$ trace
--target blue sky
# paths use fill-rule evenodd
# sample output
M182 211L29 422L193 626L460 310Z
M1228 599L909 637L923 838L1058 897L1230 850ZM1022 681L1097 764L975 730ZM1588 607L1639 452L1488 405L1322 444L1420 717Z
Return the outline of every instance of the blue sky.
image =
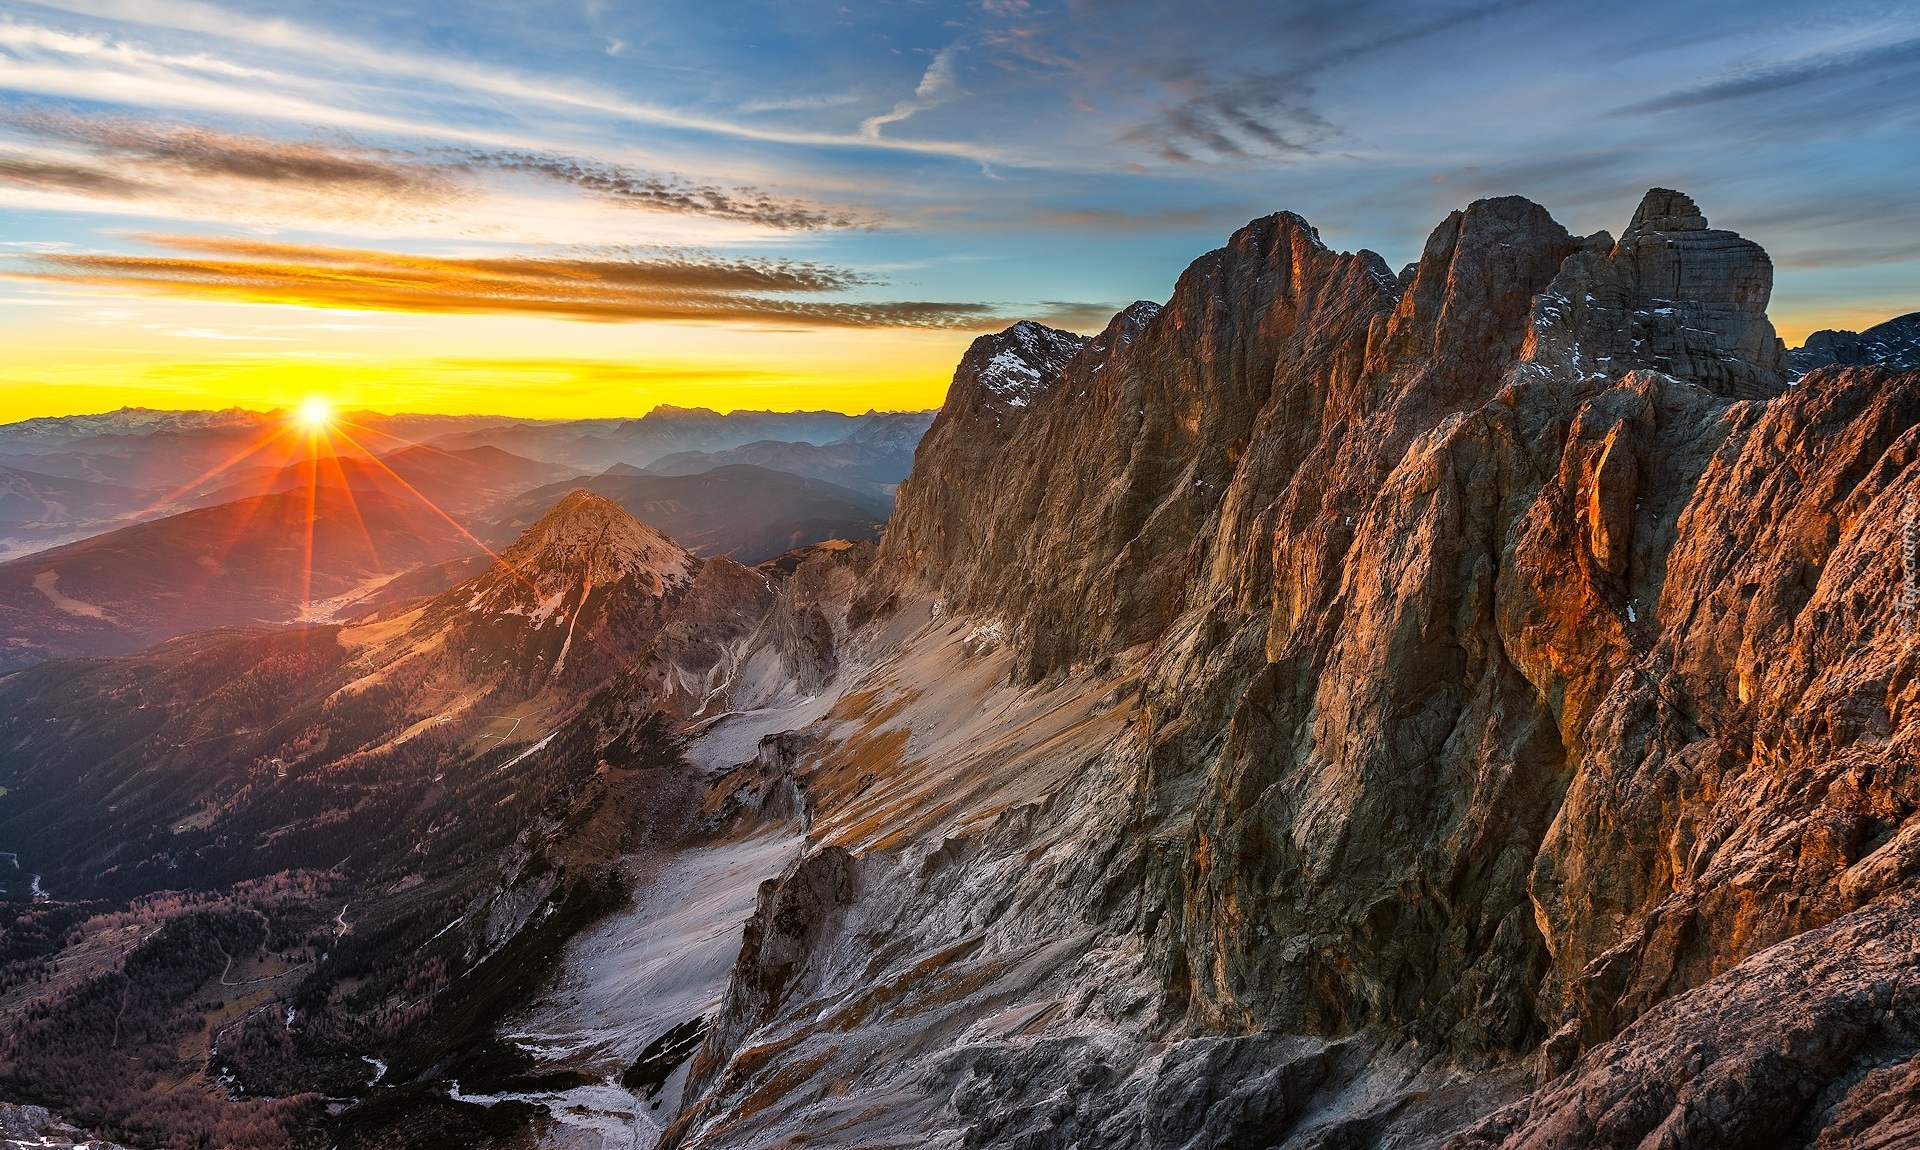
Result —
M16 409L96 408L114 396L173 406L323 386L390 405L484 408L540 363L579 366L565 410L714 394L719 407L775 395L840 407L931 402L973 333L1026 315L1084 329L1133 298L1164 299L1181 267L1251 217L1286 208L1307 216L1331 245L1409 261L1443 213L1483 195L1530 195L1574 230L1618 229L1649 185L1686 189L1714 221L1764 243L1778 264L1774 315L1789 338L1816 326L1862 326L1920 304L1920 5L1833 3L1026 3L353 3L234 4L179 0L0 3L0 325L19 361L0 375Z

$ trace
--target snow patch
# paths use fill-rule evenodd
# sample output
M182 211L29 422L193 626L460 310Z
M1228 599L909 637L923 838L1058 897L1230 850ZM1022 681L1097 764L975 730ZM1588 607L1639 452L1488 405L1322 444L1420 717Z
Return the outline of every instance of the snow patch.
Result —
M514 757L501 765L496 771L504 771L514 766L545 747L551 742L554 734L549 734L531 745Z
M1007 400L1010 406L1027 407L1033 395L1040 391L1043 379L1042 373L1011 350L1003 350L996 354L980 374L980 379L989 391Z
M1030 321L1023 321L994 338L1001 343L991 358L978 370L977 378L986 391L1012 408L1025 408L1057 378L1068 362L1088 341L1069 333L1057 332Z
M619 1087L620 1075L656 1037L696 1016L711 1016L718 1008L762 882L785 871L804 845L796 829L790 827L679 853L638 874L633 907L604 921L568 945L560 974L550 992L525 1014L503 1025L500 1036L532 1054L540 1068L577 1070L601 1081L561 1092L489 1095L451 1094L458 1100L490 1105L511 1099L545 1107L562 1129L579 1138L599 1134L602 1147L650 1148L677 1109L687 1069L683 1064L651 1101Z

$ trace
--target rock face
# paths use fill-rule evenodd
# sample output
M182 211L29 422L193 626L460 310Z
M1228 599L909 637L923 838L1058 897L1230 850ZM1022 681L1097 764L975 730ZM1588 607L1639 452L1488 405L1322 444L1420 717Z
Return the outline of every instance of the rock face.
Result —
M1789 355L1792 371L1797 376L1824 366L1880 366L1892 370L1920 370L1920 311L1891 319L1861 332L1825 329L1813 332L1802 347L1792 350Z
M1649 368L1695 383L1721 396L1760 399L1778 393L1785 380L1786 354L1765 313L1773 279L1772 262L1760 246L1731 232L1713 229L1689 197L1666 188L1649 191L1617 244L1604 231L1588 238L1541 299L1541 318L1529 357L1568 371L1591 371L1617 378L1636 368Z
M1907 1146L1920 1132L1920 1103L1911 1060L1889 1062L1889 1051L1912 1051L1920 1028L1920 986L1912 957L1920 943L1920 920L1912 897L1903 895L1791 940L1650 1011L1614 1041L1597 1048L1537 1093L1485 1120L1450 1143L1450 1150L1519 1145L1541 1148L1644 1145L1725 1146L1778 1143L1783 1133L1819 1133L1813 1146Z
M57 1119L43 1107L0 1102L0 1150L125 1150L116 1143L91 1138L86 1132Z
M757 1147L805 1133L809 1144L1074 1147L1633 1145L1892 1145L1916 1114L1882 1092L1916 1082L1911 888L1920 862L1910 617L1900 614L1902 515L1920 500L1920 374L1827 369L1784 387L1785 354L1765 315L1772 266L1757 245L1708 225L1686 196L1656 188L1620 237L1574 237L1525 199L1481 200L1441 223L1416 264L1396 278L1376 255L1335 253L1296 215L1258 219L1186 271L1166 305L1134 304L1091 340L1023 323L969 349L849 614L836 707L794 744L818 850L833 851L831 899L814 863L763 896L757 936L779 941L743 961L669 1145Z

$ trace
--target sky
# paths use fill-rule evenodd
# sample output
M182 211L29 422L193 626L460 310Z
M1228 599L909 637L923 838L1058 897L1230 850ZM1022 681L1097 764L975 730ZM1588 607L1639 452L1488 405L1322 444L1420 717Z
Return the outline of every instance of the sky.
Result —
M0 421L138 406L276 408L319 396L351 408L550 417L639 415L657 404L855 411L936 406L968 341L1023 317L1088 332L1133 299L1165 300L1182 268L1251 218L1284 209L1302 213L1331 246L1409 262L1444 214L1484 195L1526 194L1578 233L1621 228L1649 186L1687 190L1712 221L1766 245L1777 263L1773 318L1790 344L1817 327L1859 328L1920 307L1920 4L1290 0L1262 3L994 0L979 2L310 0L0 0Z

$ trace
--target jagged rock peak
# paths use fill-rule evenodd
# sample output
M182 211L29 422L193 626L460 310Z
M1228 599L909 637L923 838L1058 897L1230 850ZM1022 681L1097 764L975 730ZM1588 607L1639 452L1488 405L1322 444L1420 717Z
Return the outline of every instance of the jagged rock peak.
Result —
M1116 313L1103 331L1084 345L1080 355L1098 358L1129 346L1146 326L1162 312L1162 305L1152 301L1138 300Z
M480 575L443 593L426 608L423 635L445 625L454 629L443 641L468 681L509 684L512 690L531 692L544 689L583 690L596 687L621 670L631 668L637 655L658 637L671 612L686 599L704 562L655 529L636 520L615 502L575 489L552 508Z
M1431 232L1420 258L1397 277L1388 276L1384 262L1377 267L1380 286L1398 297L1393 312L1378 321L1379 330L1369 346L1369 364L1377 372L1414 364L1433 374L1463 374L1484 384L1516 355L1527 331L1523 321L1539 288L1549 284L1579 244L1542 206L1519 195L1478 200L1451 214ZM1473 387L1451 389L1456 400Z
M550 574L570 582L585 578L597 585L611 583L631 574L648 573L664 584L685 584L699 564L697 557L655 529L635 519L620 505L585 490L574 489L531 527L502 556L503 563L535 583L543 583L542 576Z
M1708 230L1708 221L1691 198L1682 192L1664 188L1653 188L1647 193L1636 210L1629 226L1629 232L1675 232Z
M1646 195L1617 244L1604 232L1594 234L1568 261L1535 306L1534 325L1523 359L1553 370L1618 379L1637 369L1650 369L1685 380L1730 398L1765 398L1778 394L1786 383L1786 353L1765 312L1774 279L1771 260L1760 246L1730 231L1711 228L1693 201L1680 192L1655 188Z
M1003 408L1026 409L1058 380L1067 363L1088 342L1085 337L1030 321L1021 321L1003 331L978 338L965 354L955 376L956 393L967 393L967 399L982 399ZM969 388L961 386L968 381L975 385Z

